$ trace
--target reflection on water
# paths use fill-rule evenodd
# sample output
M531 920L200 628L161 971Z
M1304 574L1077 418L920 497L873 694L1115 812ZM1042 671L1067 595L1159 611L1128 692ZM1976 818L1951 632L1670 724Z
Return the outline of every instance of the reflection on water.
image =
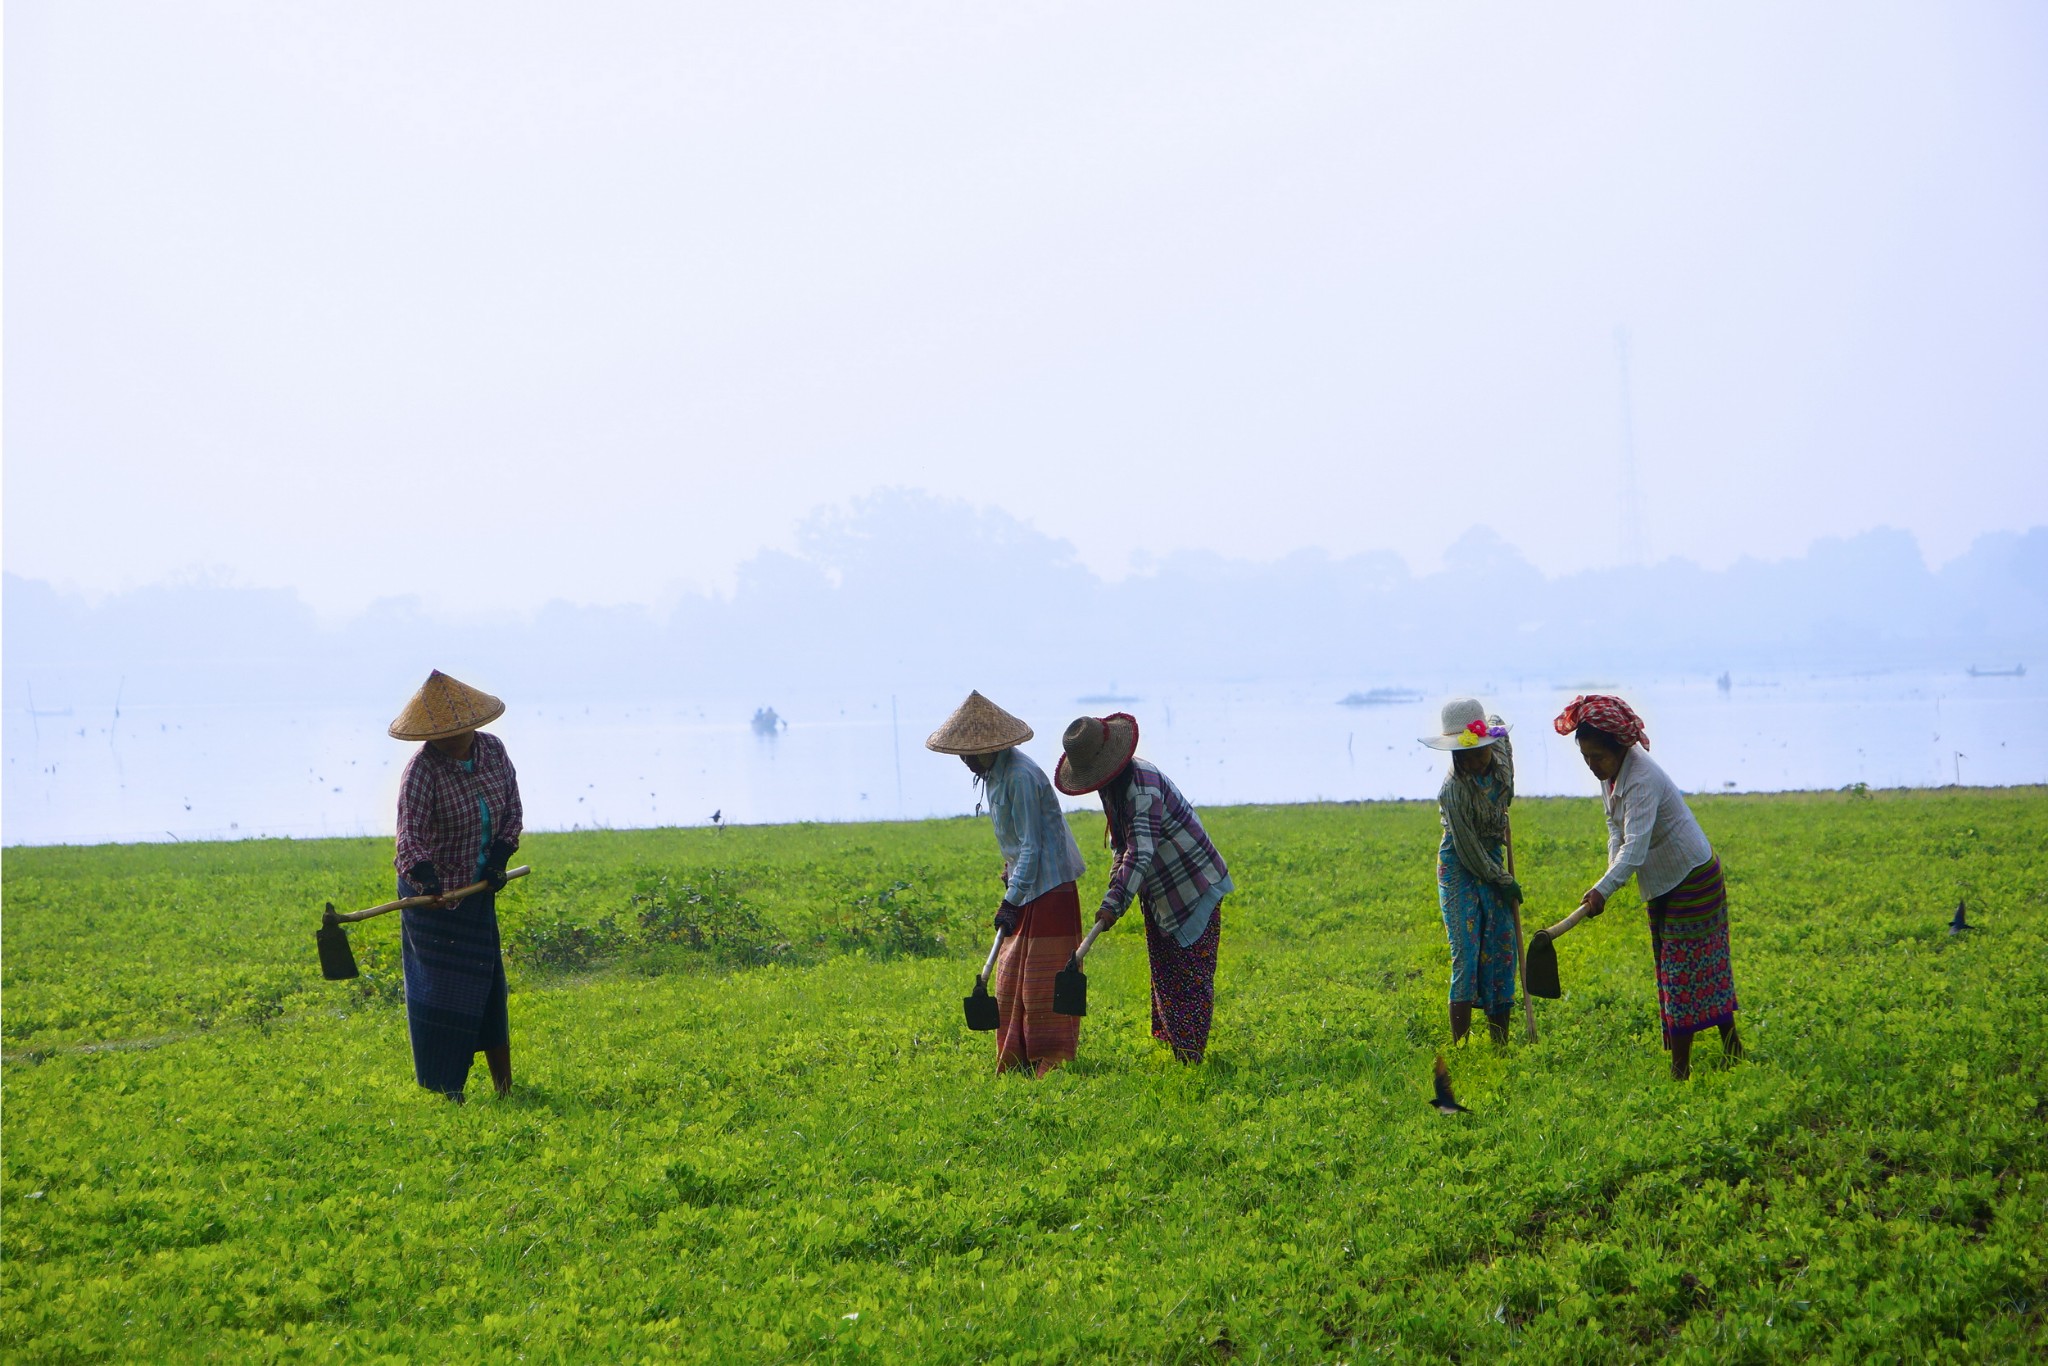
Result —
M977 796L965 767L921 744L960 699L950 692L855 698L792 691L786 695L586 706L518 701L495 726L519 768L530 827L544 829L708 824L716 811L729 823L908 818L972 813ZM2039 677L1972 677L1961 670L1848 677L1792 674L1650 680L1506 681L1479 694L1514 725L1522 792L1591 795L1594 782L1549 721L1573 692L1597 686L1626 695L1646 718L1654 756L1690 791L2048 783L2048 714ZM9 844L391 833L398 775L412 747L386 739L387 709L303 712L114 704L81 698L9 702L5 714L4 840ZM1447 760L1414 742L1435 727L1437 705L1458 686L1415 679L1140 687L1126 678L1119 707L1140 719L1142 746L1199 804L1433 797ZM1060 692L984 689L1038 730L1025 749L1050 770L1065 723L1086 709L1074 691Z

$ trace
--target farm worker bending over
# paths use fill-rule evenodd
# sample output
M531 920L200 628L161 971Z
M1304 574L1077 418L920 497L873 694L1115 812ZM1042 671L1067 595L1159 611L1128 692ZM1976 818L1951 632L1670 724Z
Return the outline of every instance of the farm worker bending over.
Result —
M1015 746L1032 738L1032 728L974 691L925 743L932 751L957 755L985 786L992 824L1003 856L1004 897L993 922L1007 936L994 983L999 1015L997 1072L1028 1065L1038 1077L1075 1056L1080 1019L1053 1011L1054 979L1080 942L1080 915L1076 881L1086 868L1045 772Z
M1665 1046L1670 1052L1673 1078L1689 1078L1692 1037L1697 1030L1718 1026L1726 1057L1741 1057L1742 1047L1734 1020L1737 1004L1730 961L1727 903L1720 863L1675 783L1648 755L1643 723L1624 701L1610 696L1586 695L1576 698L1553 722L1559 735L1574 735L1582 757L1601 784L1608 829L1609 870L1581 899L1588 916L1601 915L1608 899L1633 876L1647 904Z
M435 670L388 729L394 739L425 742L404 769L399 796L395 863L400 897L433 896L484 880L490 888L459 901L403 910L402 953L407 1018L418 1084L460 1102L475 1052L483 1051L498 1095L509 1094L511 1082L507 990L494 899L523 830L523 815L516 774L500 739L476 729L502 715L504 703Z
M1055 785L1070 796L1099 791L1116 860L1095 922L1105 930L1114 925L1135 896L1142 902L1152 983L1152 1031L1183 1063L1202 1061L1211 1027L1223 896L1235 889L1225 865L1185 797L1157 767L1135 756L1139 726L1130 714L1077 718L1063 734L1064 755L1056 767Z
M1423 745L1452 753L1452 766L1439 791L1438 802L1443 833L1437 857L1437 877L1441 911L1450 946L1452 966L1449 994L1450 1027L1454 1043L1468 1034L1475 1002L1486 1015L1494 1042L1506 1042L1514 1003L1520 942L1518 909L1522 891L1503 861L1508 834L1508 809L1514 796L1513 759L1507 729L1498 716L1488 716L1476 698L1457 698L1443 705L1440 734L1421 738Z

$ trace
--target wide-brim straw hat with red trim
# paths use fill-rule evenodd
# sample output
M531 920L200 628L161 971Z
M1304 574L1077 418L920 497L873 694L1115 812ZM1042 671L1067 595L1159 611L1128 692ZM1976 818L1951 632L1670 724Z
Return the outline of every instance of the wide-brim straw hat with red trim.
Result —
M1059 790L1068 795L1083 795L1098 789L1124 767L1134 756L1139 736L1138 722L1129 713L1116 713L1103 717L1082 716L1071 723L1062 737L1064 753L1057 765L1054 780Z
M1031 739L1034 733L1029 725L990 701L977 691L971 691L968 697L926 741L926 747L936 752L955 755L981 755L1008 749Z
M452 737L488 724L503 714L506 706L501 700L435 670L391 724L388 732L392 738L404 741L428 741Z

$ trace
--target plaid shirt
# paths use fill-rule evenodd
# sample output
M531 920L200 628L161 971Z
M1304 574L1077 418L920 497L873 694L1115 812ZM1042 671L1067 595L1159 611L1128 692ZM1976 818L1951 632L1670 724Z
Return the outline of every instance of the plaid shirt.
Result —
M515 773L502 741L487 733L477 732L468 763L447 757L431 744L422 745L403 771L398 808L395 868L402 874L424 859L432 862L445 889L452 890L478 881L490 841L504 840L516 847L523 830L523 812Z
M1136 894L1160 931L1177 936L1189 913L1228 876L1227 868L1183 794L1149 761L1132 759L1131 825L1124 848L1113 867L1101 909L1114 920L1122 915Z

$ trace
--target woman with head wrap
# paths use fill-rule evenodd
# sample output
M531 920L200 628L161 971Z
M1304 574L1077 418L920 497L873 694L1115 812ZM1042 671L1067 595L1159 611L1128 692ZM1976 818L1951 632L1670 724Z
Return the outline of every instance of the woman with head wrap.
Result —
M1674 781L1647 755L1648 741L1640 718L1619 697L1588 695L1576 698L1553 722L1558 734L1574 736L1584 761L1600 782L1609 833L1607 873L1581 899L1588 917L1601 914L1608 900L1633 876L1647 905L1665 1046L1670 1052L1673 1078L1689 1077L1692 1036L1700 1030L1718 1027L1727 1058L1741 1057L1742 1047L1734 1019L1737 1006L1730 959L1727 902L1720 863Z
M1477 699L1462 698L1446 703L1441 712L1441 735L1422 737L1421 744L1452 754L1452 767L1440 789L1438 801L1443 834L1437 860L1439 899L1452 957L1449 1010L1453 1042L1467 1036L1475 1003L1485 1013L1494 1042L1507 1041L1514 1002L1520 945L1517 913L1522 891L1505 864L1509 808L1514 796L1513 758L1507 730L1498 716L1488 716Z
M523 830L523 811L515 772L500 739L476 729L504 713L502 701L435 671L388 730L393 739L424 742L404 769L399 796L395 863L399 897L434 896L433 905L402 910L402 955L407 1016L417 1081L422 1086L461 1101L475 1053L483 1051L497 1094L508 1095L511 1083L507 989L494 901ZM441 893L481 882L489 889L451 903Z
M1016 746L1032 738L1032 728L975 691L925 743L932 751L957 755L985 786L991 819L1003 858L1004 897L993 920L1005 937L994 985L999 1015L997 1072L1028 1067L1038 1077L1075 1058L1080 1020L1053 1010L1054 980L1080 942L1080 910L1076 882L1086 867L1045 772Z
M1135 756L1139 729L1133 716L1121 713L1075 719L1062 738L1064 752L1053 777L1059 790L1072 796L1099 791L1116 860L1095 923L1104 931L1114 925L1135 897L1142 902L1152 983L1152 1031L1183 1063L1202 1061L1211 1027L1223 897L1234 888L1227 868L1183 794L1156 766Z

